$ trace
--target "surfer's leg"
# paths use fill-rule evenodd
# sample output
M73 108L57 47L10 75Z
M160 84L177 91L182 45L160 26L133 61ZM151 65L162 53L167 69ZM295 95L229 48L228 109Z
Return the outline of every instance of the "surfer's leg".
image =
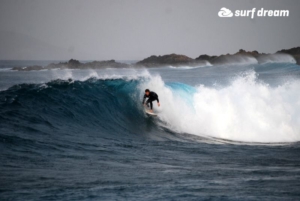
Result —
M150 110L152 111L153 106L152 101L155 101L149 98L146 102L146 103L149 108L149 103L150 105Z

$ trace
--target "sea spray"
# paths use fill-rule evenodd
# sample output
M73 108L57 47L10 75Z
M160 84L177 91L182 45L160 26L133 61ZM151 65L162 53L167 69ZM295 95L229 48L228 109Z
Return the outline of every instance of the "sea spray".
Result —
M141 85L140 89L149 88L159 94L161 102L161 108L157 108L161 120L165 122L167 126L175 131L183 133L188 133L203 136L210 136L229 140L249 142L261 142L265 143L286 142L300 141L300 82L296 80L274 87L272 87L265 83L257 80L257 76L253 71L234 78L229 86L218 88L207 87L203 85L196 87L196 92L189 92L183 89L187 86L182 83L182 89L174 88L170 85L166 84L159 76L155 76L148 82ZM193 101L186 101L189 99Z

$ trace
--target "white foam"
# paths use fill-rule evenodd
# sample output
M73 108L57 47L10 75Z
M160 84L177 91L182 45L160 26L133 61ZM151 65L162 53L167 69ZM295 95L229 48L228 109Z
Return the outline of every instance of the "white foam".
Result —
M182 70L191 69L193 69L207 67L212 66L212 65L209 61L205 60L203 61L201 62L203 63L198 62L198 64L193 66L187 66L183 65L179 66L167 66L170 68Z
M12 68L0 68L0 71L11 71Z
M246 55L224 55L216 59L216 64L219 65L229 65L227 64L236 65L242 65L257 64L258 62L256 58L252 56Z
M159 108L154 104L159 113L159 118L166 123L169 128L178 132L187 133L203 136L203 135L237 141L270 143L281 142L294 142L300 140L300 82L296 80L277 87L272 87L267 84L257 81L255 73L251 72L246 75L242 75L238 77L228 86L219 89L202 86L196 87L196 93L192 94L188 92L184 95L176 89L168 88L159 76L152 77L150 81L141 85L140 90L148 88L158 93L162 107Z
M277 53L275 54L270 54L260 55L257 59L259 63L296 63L296 61L291 55L282 53Z
M96 70L92 69L82 70L76 70L64 69L66 70L52 71L51 72L51 78L52 80L57 79L61 79L65 80L70 79L74 80L85 81L91 78L102 79L119 79L132 80L137 79L141 77L150 77L150 75L148 71L144 69L140 70L130 69L106 69Z

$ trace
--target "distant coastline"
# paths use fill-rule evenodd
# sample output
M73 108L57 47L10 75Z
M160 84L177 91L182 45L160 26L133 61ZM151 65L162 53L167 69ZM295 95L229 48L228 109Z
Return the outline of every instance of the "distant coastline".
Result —
M176 54L171 54L160 56L153 55L135 63L131 64L124 63L113 60L95 61L83 63L75 59L71 59L67 62L52 63L46 66L32 65L34 66L17 66L12 68L12 70L21 71L41 70L50 69L91 69L114 68L144 68L155 67L172 66L176 67L187 66L206 66L213 65L236 64L244 64L276 62L286 62L295 63L300 65L300 47L294 47L296 48L286 49L280 50L273 54L261 53L257 51L247 51L240 49L237 53L233 54L229 54L216 56L212 56L204 54L194 59L184 55Z

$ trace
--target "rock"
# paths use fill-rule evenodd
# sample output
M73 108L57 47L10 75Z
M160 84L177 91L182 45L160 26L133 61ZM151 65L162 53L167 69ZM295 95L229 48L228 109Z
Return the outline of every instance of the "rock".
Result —
M289 49L284 49L277 52L278 53L285 53L290 55L294 57L295 59L297 64L300 65L300 47L297 47Z
M300 65L300 55L292 55L295 59L297 64Z
M257 51L256 50L252 51L246 51L242 49L241 49L236 53L233 55L239 55L250 56L257 57L260 53Z
M286 53L292 55L300 55L300 47L296 47L294 48L288 49L284 49L277 52L278 53Z
M168 65L178 66L182 65L189 64L193 63L195 61L193 59L184 55L170 54L169 55L157 56L153 55L141 61L137 62L137 65L140 65L148 67L160 66L163 65L163 66Z
M84 64L83 63L84 68L100 69L101 68L121 68L128 67L128 64L121 63L117 62L114 60L108 60L106 61L95 61Z
M72 59L71 58L68 62L68 65L73 66L78 66L82 64L77 60L73 59Z
M218 56L210 56L206 54L202 55L201 55L194 60L203 60L210 61L210 60L215 58Z
M81 69L83 64L81 63L77 60L72 59L68 61L67 64L68 68L73 69Z
M258 51L246 51L242 49L240 49L237 53L233 54L229 54L217 56L210 56L205 54L200 56L195 59L198 61L203 61L205 60L215 65L228 64L247 63L251 63L255 62L255 59L252 57L256 57L259 55Z
M58 68L59 69L91 69L114 68L141 67L141 66L148 67L158 67L171 65L176 67L187 65L191 66L204 65L208 65L212 64L216 65L225 64L247 64L268 62L268 60L276 61L281 62L290 62L294 58L299 66L300 64L300 47L296 47L294 48L281 50L274 54L270 54L260 53L256 50L252 51L246 51L241 49L234 54L229 54L217 56L210 56L206 54L201 55L195 59L193 59L184 55L174 54L165 55L161 56L157 56L153 55L138 62L136 64L130 65L124 63L116 62L115 60L95 61L86 63L82 63L79 61L71 58L68 62L52 63L45 67L40 66L16 67L12 68L12 70L25 71L37 70L52 69Z

